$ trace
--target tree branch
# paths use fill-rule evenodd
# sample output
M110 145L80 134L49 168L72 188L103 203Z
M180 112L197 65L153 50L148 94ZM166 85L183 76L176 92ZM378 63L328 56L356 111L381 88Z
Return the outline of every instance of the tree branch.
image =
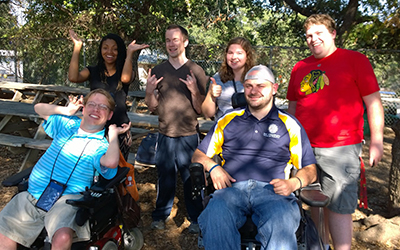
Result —
M304 8L298 5L295 0L283 0L285 3L289 5L291 9L303 15L308 17L309 16L314 13L307 8Z

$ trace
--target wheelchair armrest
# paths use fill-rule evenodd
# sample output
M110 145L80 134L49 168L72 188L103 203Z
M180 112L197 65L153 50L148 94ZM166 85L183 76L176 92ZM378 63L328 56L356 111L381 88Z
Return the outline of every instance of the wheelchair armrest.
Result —
M315 184L311 184L306 187L305 187L300 191L299 198L306 204L313 207L324 207L328 205L330 198L322 193L321 188L319 183L313 183Z
M92 192L90 191L88 187L86 187L86 190L82 193L83 195L84 196L79 199L75 199L77 200L71 199L67 199L66 202L68 204L77 207L89 209L94 207L96 201L96 197L92 196Z
M124 181L128 172L129 172L130 168L126 167L120 168L119 166L118 169L117 173L115 177L109 180L102 178L89 189L87 186L86 189L83 193L83 197L79 199L75 200L71 199L66 200L66 203L74 206L89 209L94 207L97 201L97 198L100 198L105 191L120 183Z
M6 187L18 186L22 181L27 180L33 168L33 165L32 167L25 169L9 177L2 182L2 184L5 188Z
M191 181L192 187L192 198L195 199L200 196L201 196L201 192L203 189L204 191L206 186L205 181L204 168L202 164L198 163L191 163L189 167Z
M100 182L95 183L91 188L92 191L99 193L103 192L109 188L110 188L117 184L121 183L126 180L126 175L127 175L130 169L131 168L125 167L118 167L118 169L117 173L114 178L113 178L109 180L102 178L98 181Z

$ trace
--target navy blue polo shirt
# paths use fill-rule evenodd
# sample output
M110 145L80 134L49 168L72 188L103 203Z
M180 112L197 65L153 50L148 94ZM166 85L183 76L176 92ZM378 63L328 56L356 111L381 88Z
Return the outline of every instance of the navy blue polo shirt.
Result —
M222 165L225 170L234 178L238 181L244 181L251 179L268 182L275 178L286 179L290 178L290 170L294 167L298 169L316 162L309 140L304 129L298 121L292 116L286 112L279 109L274 105L267 116L260 120L253 116L247 108L236 109L228 112L216 122L199 146L198 149L211 158L215 155L221 155L223 160Z

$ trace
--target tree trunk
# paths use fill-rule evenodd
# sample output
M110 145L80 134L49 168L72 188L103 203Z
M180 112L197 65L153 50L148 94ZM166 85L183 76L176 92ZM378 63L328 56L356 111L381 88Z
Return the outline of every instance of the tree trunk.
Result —
M400 121L398 121L391 127L395 133L395 138L392 147L392 161L389 176L389 184L388 188L389 192L388 211L391 216L400 215Z

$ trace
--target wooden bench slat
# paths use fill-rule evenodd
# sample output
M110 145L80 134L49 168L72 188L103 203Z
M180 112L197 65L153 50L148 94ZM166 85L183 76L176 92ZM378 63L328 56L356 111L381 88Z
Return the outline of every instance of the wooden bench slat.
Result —
M131 127L131 129L130 130L132 134L142 134L151 132L152 130L145 129L143 128Z
M32 141L30 141L24 144L25 147L33 149L46 150L50 145L52 141L51 140L43 139L39 140L35 139L32 139Z
M7 146L16 147L23 147L23 145L27 142L29 138L22 137L20 136L16 136L4 134L0 134L0 144Z
M51 140L45 139L41 139L41 140L25 137L6 134L1 133L0 136L0 144L2 145L14 147L25 147L35 149L45 150L50 146L51 142Z

